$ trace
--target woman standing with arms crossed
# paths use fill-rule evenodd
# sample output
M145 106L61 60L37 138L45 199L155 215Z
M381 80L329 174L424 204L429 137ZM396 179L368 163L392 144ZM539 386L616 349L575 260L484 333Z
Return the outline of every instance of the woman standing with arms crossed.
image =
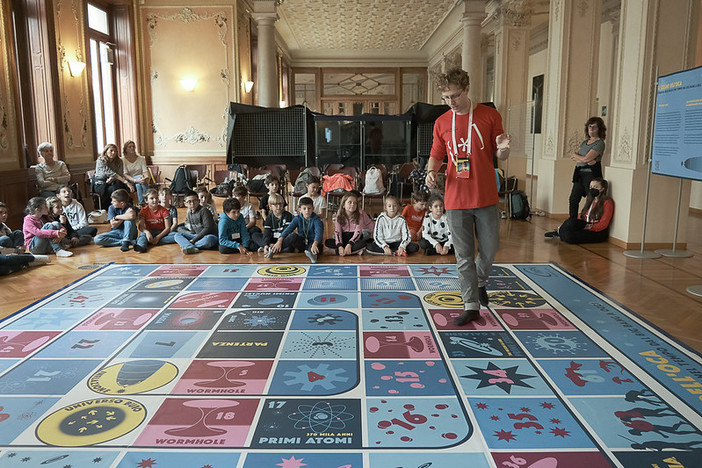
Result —
M601 161L605 148L606 127L603 120L598 117L592 117L585 123L585 135L586 139L581 143L579 150L571 155L571 160L576 162L572 180L573 185L569 199L569 214L570 218L578 218L579 206L581 199L587 195L589 191L591 181L596 178L602 178L602 172Z

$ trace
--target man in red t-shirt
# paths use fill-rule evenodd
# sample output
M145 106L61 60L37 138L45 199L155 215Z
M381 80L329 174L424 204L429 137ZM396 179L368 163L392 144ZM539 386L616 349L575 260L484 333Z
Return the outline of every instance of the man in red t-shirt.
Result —
M436 174L447 154L448 158L446 173L445 206L456 253L457 267L465 311L453 320L456 325L462 325L478 318L480 305L487 307L489 302L486 285L499 244L498 194L493 161L494 155L504 161L510 154L510 136L504 133L501 116L495 109L481 104L474 104L468 96L469 88L469 75L462 69L453 69L439 76L439 88L443 100L452 108L439 117L434 124L433 143L427 167L426 185L431 189L436 186ZM474 260L475 238L479 238L479 250L478 259Z

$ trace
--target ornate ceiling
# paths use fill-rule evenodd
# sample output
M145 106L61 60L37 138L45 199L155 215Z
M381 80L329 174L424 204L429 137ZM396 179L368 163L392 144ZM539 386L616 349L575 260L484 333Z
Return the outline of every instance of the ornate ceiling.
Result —
M458 0L358 0L350 1L326 0L284 0L278 7L279 21L277 29L293 55L298 51L312 52L316 50L363 51L392 50L414 52L419 51L456 4ZM461 20L459 15L455 21Z

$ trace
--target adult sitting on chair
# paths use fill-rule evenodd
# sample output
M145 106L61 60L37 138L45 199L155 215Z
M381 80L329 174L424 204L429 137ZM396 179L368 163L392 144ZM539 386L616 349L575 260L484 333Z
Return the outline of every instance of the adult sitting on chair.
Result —
M573 244L603 242L607 240L609 235L609 225L612 219L614 210L614 202L607 194L608 185L607 181L601 178L595 178L590 183L587 199L579 218L568 218L557 230L545 233L545 237L559 237L565 242Z
M124 174L123 162L119 155L118 147L114 144L108 144L96 161L96 168L93 183L94 192L100 195L102 207L106 207L110 205L112 192L118 189L124 189L134 193L135 189L133 184L127 180Z
M68 184L71 176L65 163L62 161L54 159L54 152L53 145L47 142L43 142L37 147L37 151L44 161L39 163L35 166L37 185L39 189L39 195L45 197L56 196L59 185Z
M144 205L143 195L148 188L149 174L145 158L137 153L134 141L128 140L123 146L123 156L122 160L123 164L125 178L135 186L139 205Z

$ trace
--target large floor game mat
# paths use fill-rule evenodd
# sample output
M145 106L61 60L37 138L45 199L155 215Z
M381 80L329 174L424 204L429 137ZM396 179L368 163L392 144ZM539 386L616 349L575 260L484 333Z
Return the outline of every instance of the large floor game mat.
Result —
M490 307L482 309L480 319L460 328L452 324L462 307L455 265L365 265L111 264L0 322L0 467L75 468L91 467L144 468L420 468L498 467L503 468L702 467L702 358L552 263L495 265L488 284Z

